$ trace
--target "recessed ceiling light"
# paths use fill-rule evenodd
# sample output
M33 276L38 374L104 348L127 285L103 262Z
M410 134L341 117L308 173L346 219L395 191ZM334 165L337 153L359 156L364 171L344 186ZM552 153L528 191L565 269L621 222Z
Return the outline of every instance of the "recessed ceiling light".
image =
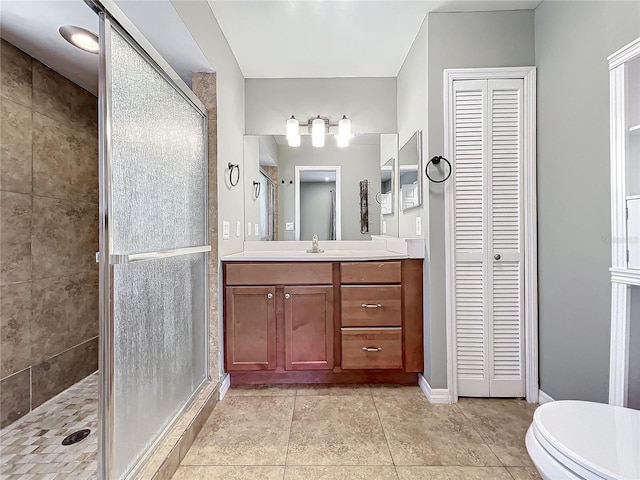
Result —
M63 25L58 28L58 31L63 38L76 47L90 53L97 54L99 51L99 45L98 36L94 33L81 27L69 25Z

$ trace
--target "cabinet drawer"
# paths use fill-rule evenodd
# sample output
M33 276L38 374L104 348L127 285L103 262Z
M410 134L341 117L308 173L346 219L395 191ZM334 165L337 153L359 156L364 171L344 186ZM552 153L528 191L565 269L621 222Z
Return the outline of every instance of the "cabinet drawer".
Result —
M342 328L342 369L402 369L402 328L371 329L364 328Z
M401 285L386 285L384 286L341 286L341 310L342 326L347 327L401 326Z
M401 262L393 261L387 262L357 262L341 263L341 283L346 284L368 284L391 283L401 283Z
M295 285L332 284L332 262L312 263L273 263L244 263L240 264L230 263L225 264L226 280L226 285Z

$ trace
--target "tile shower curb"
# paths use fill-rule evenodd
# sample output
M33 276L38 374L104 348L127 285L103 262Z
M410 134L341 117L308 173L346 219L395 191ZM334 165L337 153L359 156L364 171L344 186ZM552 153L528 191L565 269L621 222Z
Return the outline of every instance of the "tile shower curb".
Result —
M191 404L155 448L138 471L132 476L132 480L168 480L172 478L189 449L219 400L220 382L210 382L204 386Z

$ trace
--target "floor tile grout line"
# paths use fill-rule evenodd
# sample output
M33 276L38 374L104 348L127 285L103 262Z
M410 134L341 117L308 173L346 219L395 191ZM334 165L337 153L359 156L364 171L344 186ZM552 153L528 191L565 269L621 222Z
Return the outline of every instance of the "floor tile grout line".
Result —
M396 476L396 478L400 478L397 471L397 466L393 457L390 446L385 429L380 416L375 399L372 391L371 393L372 401L382 430L389 453Z
M514 476L509 469L510 468L504 467L510 477L514 480L516 480Z
M296 388L295 394L293 397L294 401L291 415L291 419L289 427L289 432L287 445L287 449L285 454L285 458L283 474L283 480L285 480L286 476L287 469L288 463L288 455L290 447L291 441L293 422L297 400L297 393L298 389Z

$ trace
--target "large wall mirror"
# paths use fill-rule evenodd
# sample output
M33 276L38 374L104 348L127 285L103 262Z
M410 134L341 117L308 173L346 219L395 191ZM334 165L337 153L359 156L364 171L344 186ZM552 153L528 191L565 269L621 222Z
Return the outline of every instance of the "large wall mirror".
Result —
M420 175L422 168L422 131L418 130L413 135L402 147L399 152L399 193L400 209L403 211L418 207L422 204L421 180Z
M347 147L338 147L329 136L324 147L312 147L310 136L302 135L300 147L290 147L284 136L265 135L261 136L247 135L244 141L245 240L310 241L313 234L318 234L320 240L368 240L373 235L397 235L397 195L394 187L397 162L391 164L391 181L385 184L382 176L387 174L381 166L392 157L397 158L397 134L356 134ZM390 195L384 208L390 209L392 213L382 215L382 200L385 194ZM391 143L395 146L392 152L387 145ZM391 190L383 193L383 188Z

